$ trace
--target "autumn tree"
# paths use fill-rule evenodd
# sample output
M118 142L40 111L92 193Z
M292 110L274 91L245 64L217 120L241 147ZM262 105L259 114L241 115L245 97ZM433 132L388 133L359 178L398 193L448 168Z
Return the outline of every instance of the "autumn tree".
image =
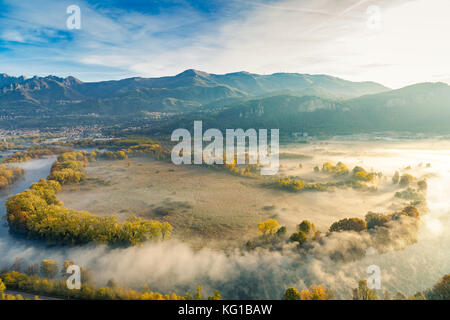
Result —
M371 172L367 172L364 168L357 166L352 170L352 180L355 182L372 182L378 174Z
M222 300L222 297L219 291L218 290L214 290L214 295L208 297L208 300Z
M7 219L10 229L14 232L27 235L31 238L42 238L53 243L72 244L83 244L91 241L102 243L128 245L135 245L151 239L156 240L163 240L170 237L172 227L169 223L142 219L133 216L121 223L116 216L106 216L100 217L85 211L77 211L69 209L63 207L61 202L57 200L56 194L62 186L56 181L51 180L47 181L43 180L33 184L30 189L11 197L6 201Z
M202 288L199 284L199 286L197 286L195 296L194 294L194 299L197 300L201 300L202 298L202 294L201 292Z
M309 240L313 240L319 235L319 231L316 231L314 224L309 221L305 220L304 219L297 227L297 232L293 233L290 238L290 241L297 242L301 245L305 243L305 242Z
M268 236L273 234L276 232L280 225L279 224L275 219L268 219L268 220L261 222L258 225L258 230L260 230L264 236Z
M375 290L369 289L367 285L367 281L365 280L360 280L358 284L358 288L353 289L353 300L378 300Z
M405 208L404 207L403 212L405 212L408 216L412 217L417 218L420 216L420 213L416 207L412 206L409 206Z
M346 218L332 224L330 228L330 232L351 231L361 232L367 229L366 222L363 220L359 218Z
M425 179L418 181L417 185L418 185L419 190L424 191L426 191L428 188L427 180Z
M6 287L3 282L1 278L0 281L0 294L2 294L6 289Z
M397 292L395 296L394 295L393 300L407 300L407 297L401 292Z
M329 300L334 297L334 293L330 290L326 289L320 285L318 286L312 286L308 289L303 290L300 292L294 287L289 287L285 292L281 300Z
M334 168L333 164L329 162L325 162L324 164L323 162L322 168L322 172L327 173L332 173Z
M312 286L308 289L303 290L300 292L301 298L301 300L328 300L332 299L334 295L333 292L319 285L320 286Z
M399 185L402 187L405 187L410 185L415 179L411 174L403 174L400 179Z
M349 171L349 170L345 164L341 162L338 162L335 167L332 163L328 162L325 162L322 166L322 172L329 174L331 174L336 177L340 177L348 175Z

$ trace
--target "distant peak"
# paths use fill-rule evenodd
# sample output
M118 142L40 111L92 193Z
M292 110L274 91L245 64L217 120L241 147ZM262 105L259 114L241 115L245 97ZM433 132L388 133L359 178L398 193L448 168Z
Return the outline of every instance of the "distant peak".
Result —
M14 79L25 80L26 78L27 77L21 76L17 77L13 76L9 76L9 75L5 73L1 73L0 76L0 78L7 79L7 78Z
M200 76L205 77L209 76L209 73L208 73L201 71L193 69L188 69L177 75L177 77L184 76Z
M239 71L237 72L233 72L225 74L226 75L230 75L232 76L235 75L233 76L238 75L255 75L251 73L246 71Z
M69 77L65 78L65 82L71 84L78 84L82 83L82 81L72 76L67 76Z

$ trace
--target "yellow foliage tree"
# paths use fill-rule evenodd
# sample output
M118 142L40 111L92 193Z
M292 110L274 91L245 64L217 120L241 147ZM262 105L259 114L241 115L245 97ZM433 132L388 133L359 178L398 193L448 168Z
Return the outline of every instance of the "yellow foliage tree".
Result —
M264 236L271 235L277 231L277 230L280 226L278 222L274 219L268 219L268 220L261 222L258 225L258 230L260 230Z

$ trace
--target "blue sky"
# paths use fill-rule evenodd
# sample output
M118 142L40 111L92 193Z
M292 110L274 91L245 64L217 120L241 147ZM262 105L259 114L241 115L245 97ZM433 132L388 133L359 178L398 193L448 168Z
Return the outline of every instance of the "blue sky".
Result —
M417 82L430 81L450 81L450 68L447 61L450 51L448 43L450 0L254 0L250 1L230 0L166 0L162 1L112 0L101 1L49 0L20 1L0 0L0 72L16 76L72 75L84 81L92 81L139 76L150 77L176 74L188 68L193 68L212 73L224 73L244 70L264 74L278 72L325 73L356 81L367 80L377 81L392 87L399 87ZM69 5L78 5L81 11L81 30L69 30L65 24L69 15L65 12ZM375 25L370 21L375 16Z

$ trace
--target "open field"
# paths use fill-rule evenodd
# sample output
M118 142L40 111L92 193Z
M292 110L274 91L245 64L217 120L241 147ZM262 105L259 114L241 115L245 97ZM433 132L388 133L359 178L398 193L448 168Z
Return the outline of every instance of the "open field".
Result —
M294 231L296 225L303 220L310 220L321 230L326 231L333 222L348 217L363 217L369 211L387 212L402 207L394 197L395 187L390 184L390 176L393 172L386 172L387 176L382 180L377 192L364 192L347 189L343 190L339 189L329 192L313 192L295 193L265 188L260 185L268 178L251 178L235 176L226 172L193 166L176 166L170 163L152 160L148 156L119 161L101 161L89 164L87 171L88 180L80 185L65 186L58 197L67 207L79 210L85 210L97 214L115 214L124 219L132 215L170 222L174 227L174 237L183 240L201 240L199 244L211 246L210 240L238 240L243 241L255 237L258 231L256 227L259 222L268 218L275 218L290 231ZM314 166L328 160L337 161L340 157L349 162L349 166L361 164L362 160L348 158L353 154L353 148L330 152L331 146L313 145L300 147L308 156L290 156L281 162L280 175L297 175L312 181L325 181L333 179L313 172Z

